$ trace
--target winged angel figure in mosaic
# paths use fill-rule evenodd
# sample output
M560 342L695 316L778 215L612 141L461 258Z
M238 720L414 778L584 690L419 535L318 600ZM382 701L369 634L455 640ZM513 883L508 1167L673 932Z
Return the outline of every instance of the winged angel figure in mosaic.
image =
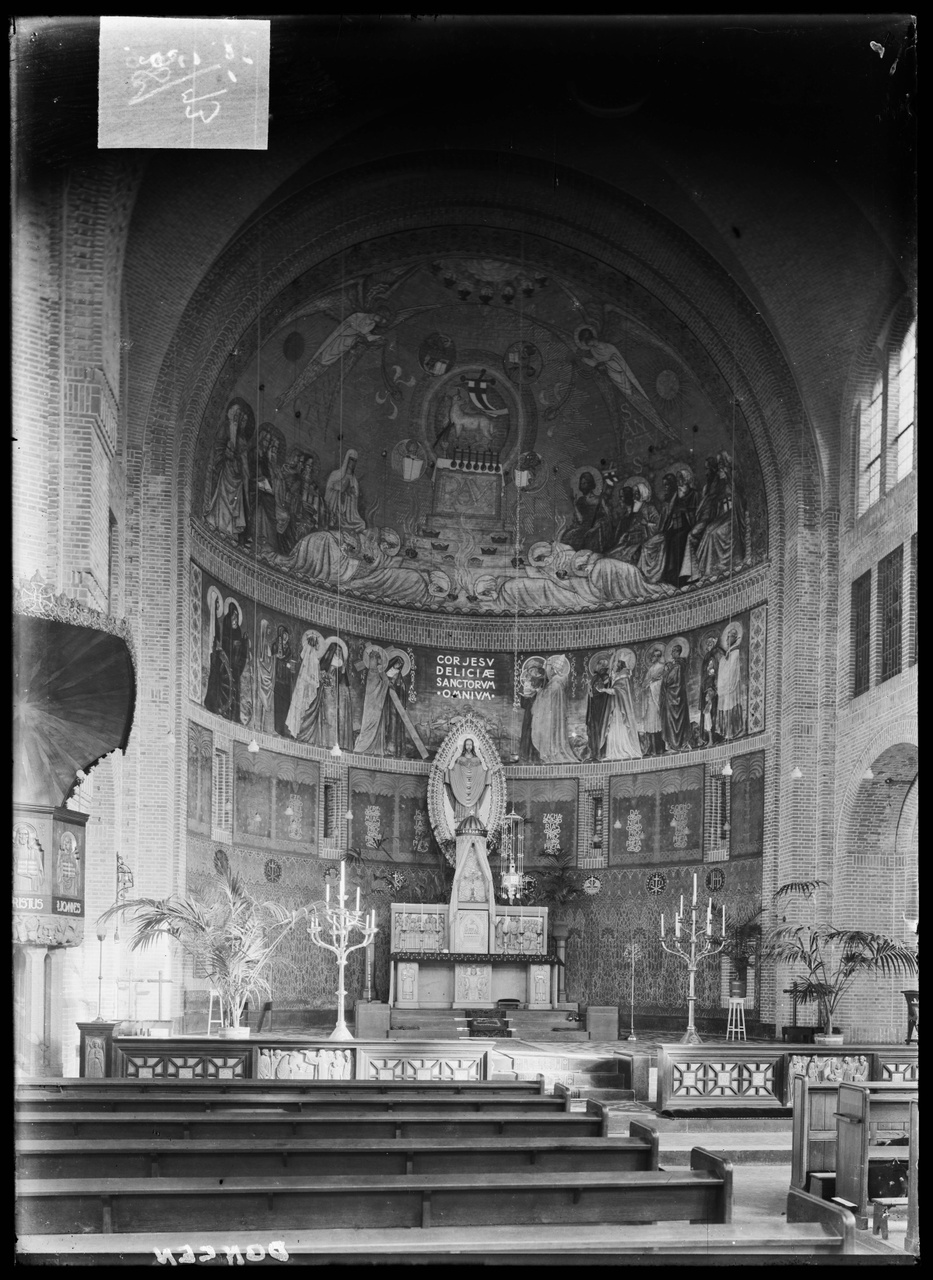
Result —
M418 313L433 309L431 305L395 310L389 304L390 296L413 274L415 267L378 273L351 281L345 287L317 299L293 314L292 321L321 313L336 321L336 326L307 362L292 383L276 398L277 409L290 402L297 403L314 383L342 361L342 370L345 377L368 346L381 344L389 331Z

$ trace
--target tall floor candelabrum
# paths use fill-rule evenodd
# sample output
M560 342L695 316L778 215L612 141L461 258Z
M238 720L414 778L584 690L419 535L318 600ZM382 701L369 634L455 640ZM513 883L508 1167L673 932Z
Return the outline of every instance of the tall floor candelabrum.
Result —
M680 1044L698 1044L702 1042L695 1025L695 977L700 962L720 953L725 945L725 906L722 907L722 925L720 937L716 939L713 930L712 901L708 899L705 927L697 924L697 876L693 876L693 898L688 929L684 913L684 899L681 895L679 912L675 913L672 946L665 940L664 917L662 912L660 924L660 937L662 948L669 954L678 956L686 962L688 974L688 1025Z
M337 991L338 1002L336 1027L329 1038L337 1040L353 1040L345 1019L345 969L347 957L352 951L368 946L378 931L375 925L375 910L371 911L367 916L360 910L360 890L357 886L355 909L346 907L345 869L347 865L342 861L338 894L338 905L331 907L330 902L330 883L326 887L324 917L323 922L314 910L308 932L313 942L334 954L338 960ZM361 940L351 944L350 937L355 930L362 935ZM327 932L329 939L323 935Z

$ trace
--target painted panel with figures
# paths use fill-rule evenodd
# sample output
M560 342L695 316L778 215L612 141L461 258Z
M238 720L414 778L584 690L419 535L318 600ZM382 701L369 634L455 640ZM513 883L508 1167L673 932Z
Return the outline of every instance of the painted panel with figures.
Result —
M749 670L762 659L763 631L750 640L748 610L716 625L604 648L531 653L399 645L371 636L325 634L328 630L240 598L205 572L202 576L202 706L241 725L309 745L395 759L430 760L446 736L455 717L471 709L482 718L504 764L553 765L659 757L739 740L748 734Z
M760 467L742 410L694 348L677 350L648 304L622 309L587 283L515 260L408 256L402 265L382 264L328 286L299 279L272 306L261 328L262 346L244 334L244 358L216 384L198 436L192 514L204 534L221 539L284 579L340 589L352 597L462 613L572 613L664 598L759 562L767 553L767 523ZM371 448L374 431L384 443L380 452Z

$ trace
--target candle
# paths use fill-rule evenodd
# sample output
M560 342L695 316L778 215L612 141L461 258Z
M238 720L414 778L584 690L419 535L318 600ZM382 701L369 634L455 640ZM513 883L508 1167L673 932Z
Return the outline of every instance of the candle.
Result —
M345 900L345 869L346 865L345 862L341 862L340 887L340 904L342 908Z
M325 897L326 905L330 906L329 905L330 882L328 881L326 884L326 893Z
M722 910L722 934L724 937L726 926L726 921L725 906L723 903Z
M358 915L360 906L360 887L357 885L356 904L355 910Z
M682 917L684 909L684 899L682 894L680 900L679 913Z
M662 940L664 936L664 916L662 912L660 919L660 931Z
M681 924L679 915L675 919L675 938L680 938L681 928Z
M708 900L707 923L707 932L709 932L711 928L711 913L712 909L711 898Z
M697 900L697 876L694 872L693 881L693 906L696 906Z

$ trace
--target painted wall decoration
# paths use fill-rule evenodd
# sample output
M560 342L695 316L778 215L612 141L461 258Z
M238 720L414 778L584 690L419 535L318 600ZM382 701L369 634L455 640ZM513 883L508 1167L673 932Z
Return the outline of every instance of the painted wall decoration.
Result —
M679 863L698 860L702 857L703 837L704 770L701 765L657 773L620 775L610 779L609 860L611 864Z
M678 351L637 316L572 279L513 261L454 257L373 269L323 291L308 278L295 283L266 313L263 344L218 385L200 428L192 513L202 526L293 581L340 589L353 597L473 614L578 612L668 596L761 561L768 548L761 472L743 415L722 386L714 394ZM216 625L222 636L232 626L225 598ZM216 697L231 697L223 680Z
M189 722L188 731L188 758L187 817L189 829L210 833L212 817L212 777L213 733L202 726Z
M760 751L733 758L732 763L733 773L729 784L730 856L762 855L764 835L764 783L765 761L764 752Z
M389 644L374 636L335 635L239 597L204 571L200 643L204 708L230 720L310 745L397 759L431 759L459 715L470 709L481 717L504 763L555 765L664 756L741 739L748 733L749 668L762 666L763 626L751 647L748 610L718 625L607 648L530 653L478 652L451 645L443 649Z
M578 781L574 779L550 777L546 780L513 779L509 781L509 807L526 819L524 830L524 860L526 868L549 865L544 854L556 854L558 850L575 851L577 844Z
M397 774L351 769L349 776L350 807L353 817L349 833L351 846L360 849L367 860L421 863L435 863L434 842L428 814L427 797L427 778L423 775Z
M242 743L234 746L234 836L246 842L274 842L277 847L312 853L318 850L320 778L318 766L312 761L295 759L266 751L251 754Z

